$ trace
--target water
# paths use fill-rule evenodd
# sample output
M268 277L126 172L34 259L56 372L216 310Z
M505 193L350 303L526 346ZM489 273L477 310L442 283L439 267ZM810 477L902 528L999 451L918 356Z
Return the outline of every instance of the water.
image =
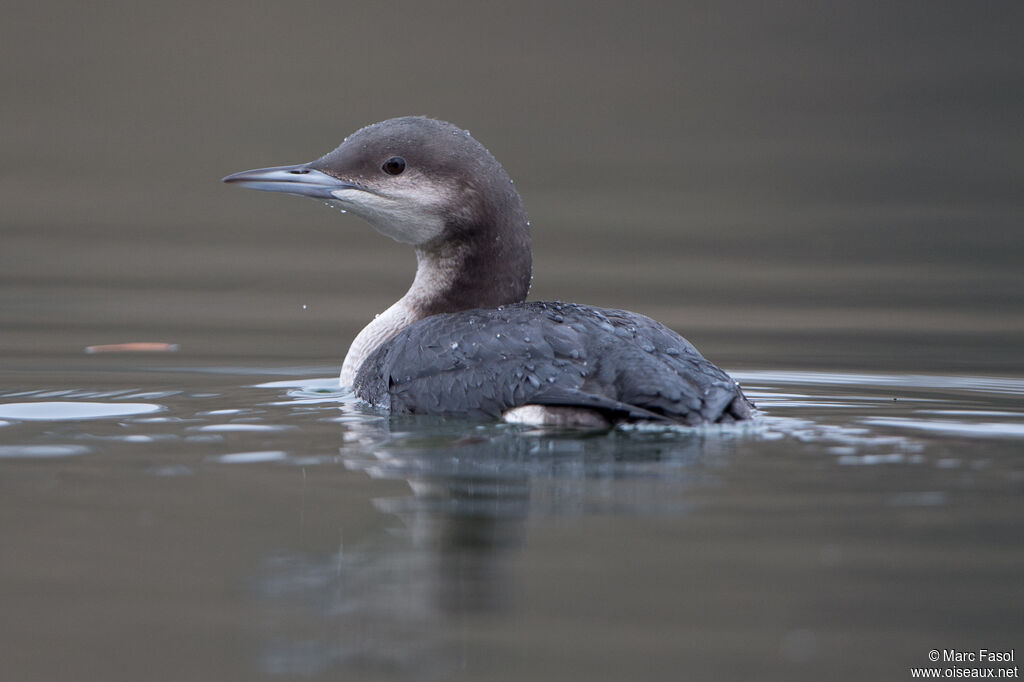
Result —
M932 649L1023 649L1024 245L1021 3L802 3L404 3L350 7L330 2L87 4L58 1L11 6L0 23L0 161L0 678L15 680L680 680L908 679ZM395 115L430 114L470 129L507 168L529 211L535 246L533 300L558 299L638 311L671 325L742 382L762 413L744 427L573 434L478 422L387 417L367 411L332 386L350 339L409 286L415 257L350 216L302 199L229 189L218 179L237 170L313 160L360 126Z
M7 390L0 395L5 611L19 623L6 665L47 678L101 679L115 657L121 679L142 676L155 664L194 678L503 679L555 675L617 680L639 670L648 679L674 679L681 668L700 676L823 677L840 667L847 678L895 677L938 646L1012 648L1020 636L1022 446L1024 434L1024 380L988 377L763 371L735 372L762 412L751 425L694 429L639 428L584 435L502 424L376 415L311 367L279 369L289 380L242 368L181 368L174 372L125 372L115 380L134 389Z

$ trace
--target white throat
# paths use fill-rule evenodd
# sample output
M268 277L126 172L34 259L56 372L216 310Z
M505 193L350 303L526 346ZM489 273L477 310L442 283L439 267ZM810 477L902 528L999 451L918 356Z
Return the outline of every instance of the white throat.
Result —
M417 250L418 265L414 281L406 294L384 312L376 316L354 339L343 362L339 382L342 387L351 387L362 364L376 348L413 323L427 316L425 310L429 309L429 302L440 296L450 285L458 267L458 261Z
M351 387L359 369L368 356L381 344L388 340L403 329L419 319L414 310L407 300L408 294L378 316L355 337L347 353L342 366L339 382L342 387Z

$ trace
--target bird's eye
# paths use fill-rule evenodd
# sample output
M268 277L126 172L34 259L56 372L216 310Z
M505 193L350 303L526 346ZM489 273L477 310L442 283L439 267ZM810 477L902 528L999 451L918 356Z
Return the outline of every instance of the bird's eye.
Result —
M397 157L392 157L385 161L382 167L383 171L391 175L397 175L402 173L406 167L406 163L404 159L396 156Z

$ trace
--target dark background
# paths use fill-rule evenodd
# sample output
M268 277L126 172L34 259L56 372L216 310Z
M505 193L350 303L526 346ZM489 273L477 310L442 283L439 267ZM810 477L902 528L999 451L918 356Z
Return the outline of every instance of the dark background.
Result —
M1013 373L1023 372L1024 208L1024 6L1017 2L604 3L356 3L307 1L296 3L35 3L7 7L0 31L0 179L0 351L12 363L76 362L84 345L140 340L179 342L188 362L337 363L359 327L403 293L414 269L412 255L356 220L311 203L224 187L218 179L240 169L313 160L361 125L398 115L425 114L465 126L504 163L524 197L535 231L535 297L632 308L662 319L694 340L713 359L732 367L876 368Z

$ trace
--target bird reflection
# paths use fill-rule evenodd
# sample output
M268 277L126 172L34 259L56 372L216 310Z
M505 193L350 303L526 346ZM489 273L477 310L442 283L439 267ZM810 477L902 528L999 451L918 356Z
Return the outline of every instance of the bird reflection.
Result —
M731 447L731 440L713 436L697 431L610 432L542 431L504 424L478 425L466 436L467 422L425 418L393 418L387 421L349 425L347 441L367 447L347 447L340 450L348 467L366 471L371 477L404 480L409 484L410 495L375 499L376 509L401 519L411 549L430 555L431 575L420 577L439 613L451 615L499 611L514 605L517 588L508 568L511 555L525 543L530 518L609 512L617 514L677 513L686 507L679 497L681 481L699 482L703 475L693 471L694 465ZM670 481L672 492L657 489Z
M449 626L513 612L522 592L515 561L526 542L529 525L538 519L605 513L620 515L685 513L687 486L702 484L712 469L704 464L727 455L737 441L728 431L580 432L533 431L520 426L411 417L345 419L340 457L346 468L363 471L372 478L406 481L410 491L407 495L374 499L375 509L401 521L398 527L358 546L343 546L329 558L278 557L267 564L263 582L268 607L294 613L297 604L307 604L306 619L315 625L303 624L304 637L294 637L294 626L280 629L263 667L273 672L300 673L341 664L367 671L406 670L444 672L458 657ZM293 637L281 637L281 631L293 631Z

